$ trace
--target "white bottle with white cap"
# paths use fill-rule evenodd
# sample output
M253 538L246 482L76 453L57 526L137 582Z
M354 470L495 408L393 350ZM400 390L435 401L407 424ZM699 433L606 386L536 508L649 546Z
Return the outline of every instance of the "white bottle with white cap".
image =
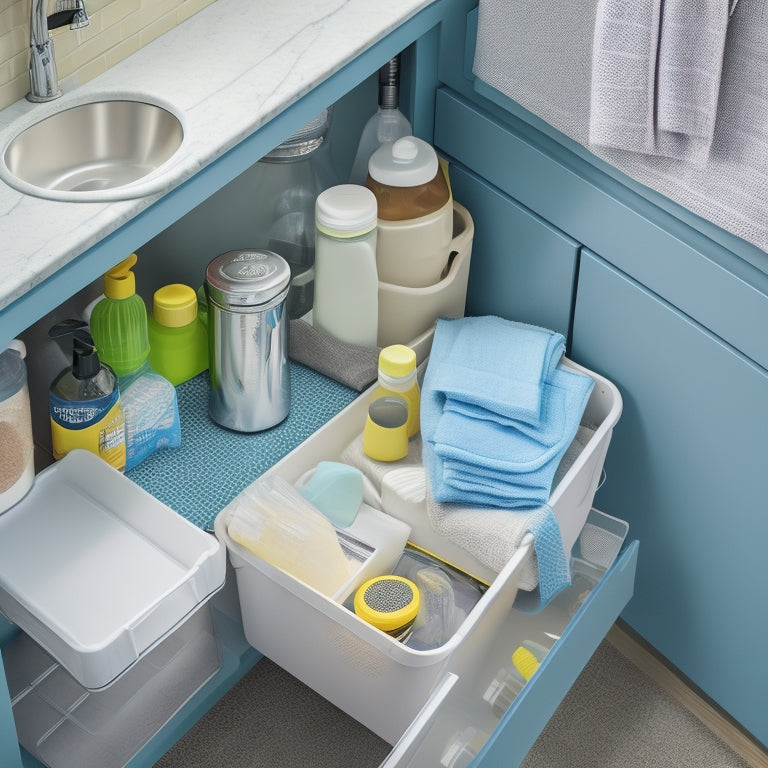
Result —
M359 185L345 184L332 187L319 194L316 203L315 287L313 305L313 326L345 342L368 346L376 346L378 329L378 277L376 265L377 221L377 205L375 196L368 188Z
M379 278L383 283L422 289L440 282L448 261L453 233L453 203L450 189L434 148L426 142L413 136L408 136L381 147L373 154L369 162L369 175L365 185L376 195L378 208L377 263Z

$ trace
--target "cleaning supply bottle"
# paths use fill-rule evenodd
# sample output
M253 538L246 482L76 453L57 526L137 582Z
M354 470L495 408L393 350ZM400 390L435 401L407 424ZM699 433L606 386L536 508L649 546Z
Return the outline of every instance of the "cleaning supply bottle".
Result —
M391 60L379 70L378 109L368 120L362 132L358 148L350 176L350 183L364 185L368 174L368 163L372 155L382 144L391 143L402 137L412 135L411 124L399 109L400 61L400 54Z
M110 367L101 362L91 336L82 321L73 320L60 323L50 329L49 336L54 339L72 336L74 345L71 368L64 369L51 383L49 399L53 454L56 461L74 449L85 449L97 455L118 470L123 471L126 465L125 421L121 403L117 377Z
M376 265L376 229L377 211L376 200L371 190L359 185L346 184L332 187L319 194L316 201L315 286L313 304L313 326L347 343L376 347L378 331L378 279Z
M148 319L148 330L150 350L149 361L154 370L176 386L194 377L208 368L208 343L206 326L201 322L198 311L198 298L193 288L182 284L170 284L160 288L153 294L153 313Z
M420 393L417 380L416 365L416 353L410 348L400 343L383 348L379 354L378 373L378 386L374 394L375 398L391 395L399 395L406 400L408 407L407 432L409 439L420 431Z
M110 366L118 376L121 400L125 420L126 470L130 470L158 449L179 447L181 441L180 424L176 391L171 382L153 370L148 360L150 352L147 309L144 301L136 292L133 268L138 260L136 254L132 254L104 275L104 298L94 306L90 316L90 329L102 361Z
M95 305L90 317L90 330L102 362L110 366L118 377L138 369L148 357L150 349L148 335L148 323L146 306L142 298L136 292L134 275L132 269L137 261L136 253L131 255L107 272L104 277L104 298Z

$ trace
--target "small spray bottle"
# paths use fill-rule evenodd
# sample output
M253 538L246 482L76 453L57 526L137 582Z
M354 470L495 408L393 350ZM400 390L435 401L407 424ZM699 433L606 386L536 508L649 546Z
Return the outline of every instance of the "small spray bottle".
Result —
M365 185L368 174L368 163L371 156L379 147L386 143L391 143L402 137L412 135L412 125L399 109L400 65L400 54L391 60L379 70L378 110L369 119L363 129L350 176L349 183Z

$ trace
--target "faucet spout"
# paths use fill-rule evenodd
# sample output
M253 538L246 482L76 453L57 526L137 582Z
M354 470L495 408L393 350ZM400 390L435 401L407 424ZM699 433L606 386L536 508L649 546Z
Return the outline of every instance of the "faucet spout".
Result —
M49 30L69 24L71 30L89 25L89 19L83 0L57 0L54 13L48 17L46 0L31 0L30 19L30 59L29 63L30 91L27 95L28 100L34 102L43 102L52 100L61 96L53 44Z

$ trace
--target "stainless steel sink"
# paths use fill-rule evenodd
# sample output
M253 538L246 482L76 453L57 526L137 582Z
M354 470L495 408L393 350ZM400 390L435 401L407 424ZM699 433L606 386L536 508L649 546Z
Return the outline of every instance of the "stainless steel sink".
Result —
M141 185L134 185L165 164L180 148L183 138L183 129L180 120L168 110L158 105L132 100L102 100L64 109L26 128L9 142L3 154L3 176L6 182L29 194L67 200L117 199L147 194L147 190Z

